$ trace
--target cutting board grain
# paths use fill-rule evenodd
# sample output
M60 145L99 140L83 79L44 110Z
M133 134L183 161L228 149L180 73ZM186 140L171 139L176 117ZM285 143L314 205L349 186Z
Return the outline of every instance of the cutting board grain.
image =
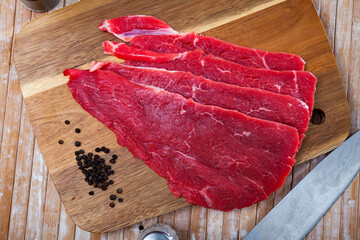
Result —
M15 46L15 61L28 113L43 156L54 184L69 214L78 226L88 231L99 232L114 230L188 205L183 198L176 199L167 188L166 181L155 174L140 160L134 159L127 149L117 145L114 134L78 106L72 98L66 86L67 78L62 76L62 71L67 68L76 67L86 68L92 59L100 60L109 59L118 60L107 57L101 52L101 41L116 39L109 34L101 32L95 28L103 19L132 14L146 14L156 16L167 22L180 32L196 31L242 45L274 51L283 51L298 54L304 58L307 63L306 70L312 71L318 78L317 91L315 97L315 109L321 109L325 114L325 121L319 125L310 124L307 135L297 156L297 164L336 148L347 136L350 128L350 114L344 91L332 51L320 21L310 0L279 0L233 1L217 0L184 2L180 1L149 1L86 0L42 17L26 25L17 36ZM77 148L73 145L76 140L83 142L81 148L87 151L93 151L96 146L106 146L119 156L119 160L114 166L115 174L114 178L115 184L105 192L95 189L95 196L89 196L88 192L94 189L87 185L81 172L77 169L74 152ZM118 187L124 188L122 196L125 200L114 208L109 207L109 195L115 192ZM76 127L83 129L80 135L73 132ZM59 139L65 140L63 146L57 143ZM70 125L63 124L66 119L71 121Z

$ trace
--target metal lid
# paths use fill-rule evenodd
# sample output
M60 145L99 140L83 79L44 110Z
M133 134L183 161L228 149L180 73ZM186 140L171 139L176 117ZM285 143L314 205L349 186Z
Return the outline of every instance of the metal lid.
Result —
M157 223L159 224L156 224L146 228L141 232L139 240L179 240L179 239L174 229L172 229L169 225L163 224Z

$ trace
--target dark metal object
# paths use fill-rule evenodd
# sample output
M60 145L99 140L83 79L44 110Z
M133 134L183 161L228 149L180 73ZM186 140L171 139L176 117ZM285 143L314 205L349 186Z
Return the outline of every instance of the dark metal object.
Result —
M29 9L36 12L44 12L48 11L52 9L58 4L59 0L21 0L22 3Z
M146 228L141 232L139 240L179 240L179 239L174 229L172 229L169 225L163 224L156 224Z

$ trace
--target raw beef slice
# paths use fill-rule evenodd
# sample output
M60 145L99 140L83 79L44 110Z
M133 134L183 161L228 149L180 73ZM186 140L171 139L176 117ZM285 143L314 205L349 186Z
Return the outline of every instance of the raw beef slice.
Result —
M128 16L120 17L109 20L104 21L97 27L101 30L106 31L110 31L117 37L125 41L129 41L135 36L146 34L156 35L161 34L175 34L179 33L174 30L166 23L159 19L150 16L140 15L132 15Z
M129 66L113 62L93 62L90 71L95 71L99 69L113 71L130 80L137 83L156 86L171 92L179 94L186 98L190 98L196 102L208 105L213 105L232 110L236 110L249 116L271 121L282 123L297 128L302 139L309 123L309 115L308 108L301 100L285 95L278 94L253 88L246 88L214 81L206 79L201 76L196 76L188 72L178 71L168 71L163 69Z
M165 53L179 53L199 49L206 53L249 67L270 69L282 71L285 70L304 70L305 62L299 55L280 52L272 52L249 48L240 46L232 43L226 42L216 38L195 33L187 33L179 34L164 22L154 17L139 15L131 15L129 16L121 17L103 21L98 28L113 34L123 41L130 42L131 45L142 49ZM147 30L151 27L151 31Z
M129 65L160 68L170 70L187 71L199 76L203 76L209 79L243 87L257 88L268 91L280 94L288 95L299 99L306 103L309 108L309 112L311 116L314 101L316 81L316 77L312 73L304 71L277 71L265 69L259 69L243 66L230 61L225 60L209 55L203 56L203 51L197 50L177 54L169 53L158 53L131 47L123 43L105 41L103 44L104 53L113 55L120 58L134 61L125 61Z
M294 157L299 142L297 130L289 126L273 122L252 118L238 112L201 104L186 99L179 95L152 86L142 85L132 82L111 71L99 70L91 73L87 70L67 69L63 75L70 75L68 86L75 100L87 111L115 133L119 144L128 148L134 156L141 159L159 175L167 179L169 188L175 196L183 196L191 203L210 208L227 211L248 206L265 199L272 192L280 187L289 173L295 161Z

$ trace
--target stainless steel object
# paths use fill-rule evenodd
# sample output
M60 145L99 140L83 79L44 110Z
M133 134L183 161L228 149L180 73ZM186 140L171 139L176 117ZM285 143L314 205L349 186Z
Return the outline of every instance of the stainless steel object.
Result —
M52 9L57 5L60 0L21 0L22 3L28 8L33 11L38 12L43 12L48 11Z
M142 231L140 235L139 240L179 240L179 239L174 229L172 229L169 225L163 224L156 224L146 228Z
M303 239L336 201L360 170L360 131L359 131L337 148L317 165L310 173L305 176L303 180L298 183L295 188L280 201L263 219L252 231L245 236L244 240L254 240L289 239L293 240L298 239Z

